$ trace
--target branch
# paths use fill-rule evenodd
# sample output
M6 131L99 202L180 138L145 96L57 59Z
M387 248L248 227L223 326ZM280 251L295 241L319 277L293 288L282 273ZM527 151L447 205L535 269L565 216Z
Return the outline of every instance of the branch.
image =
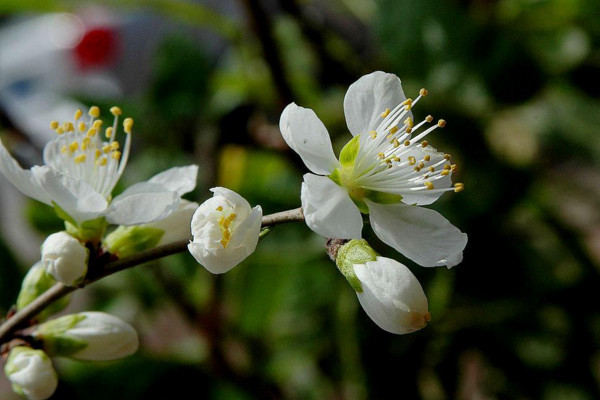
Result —
M114 261L100 261L94 266L92 274L77 286L67 286L61 283L57 283L25 307L14 314L0 325L0 343L6 342L9 335L19 328L26 326L29 321L53 302L78 289L81 289L96 281L120 271L154 260L178 253L187 251L188 239L160 246ZM300 208L263 216L262 223L263 227L292 222L300 222L304 220L302 210Z

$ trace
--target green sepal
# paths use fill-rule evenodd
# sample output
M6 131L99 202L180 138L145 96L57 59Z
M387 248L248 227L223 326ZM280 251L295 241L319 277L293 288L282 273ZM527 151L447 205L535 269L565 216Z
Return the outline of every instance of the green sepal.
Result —
M371 248L366 240L362 239L361 240L353 239L341 246L336 257L336 264L341 273L343 274L353 289L358 293L362 293L363 289L360 281L356 276L354 269L354 264L364 264L369 261L375 261L377 257L377 253Z
M99 242L106 229L107 225L106 219L103 216L96 219L85 221L78 226L76 223L65 220L65 230L72 236L83 242Z
M21 288L16 303L17 310L21 310L29 304L52 286L57 283L55 279L49 273L48 274L40 262L32 267L23 280ZM68 305L71 296L65 296L45 308L41 313L37 315L37 320L43 320L52 314L60 311Z
M48 321L40 325L34 334L38 339L42 340L44 350L52 356L69 356L87 347L87 342L75 338L65 333L87 317L85 315L71 314Z
M118 255L120 257L124 257L153 248L159 243L165 231L161 229L153 227L140 225L136 226L120 226L108 235L103 241L103 245L110 253Z
M341 177L341 173L340 168L336 168L328 177L330 179L339 186L343 186Z
M345 167L354 165L354 163L358 154L360 145L360 135L357 135L346 144L342 149L340 153L339 159L341 166Z
M400 195L370 190L366 190L365 197L373 202L381 204L396 204L402 202L402 196Z

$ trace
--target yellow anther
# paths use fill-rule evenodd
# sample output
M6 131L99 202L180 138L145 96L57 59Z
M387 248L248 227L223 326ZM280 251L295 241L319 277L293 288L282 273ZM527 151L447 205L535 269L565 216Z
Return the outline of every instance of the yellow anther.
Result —
M422 141L421 146L424 147L424 148L428 146L429 144L427 140L423 140L425 141Z
M74 115L74 120L77 121L81 118L82 114L83 114L81 109L77 109Z
M380 152L379 154L378 152L378 156L380 159L384 159L385 157L384 153Z
M457 165L456 164L452 164L450 169L452 172L456 172L457 168Z
M68 146L69 151L72 153L76 151L79 147L79 142L75 141L72 141Z
M223 211L223 207L222 206L218 206L216 209L216 211L220 211L219 212Z
M414 165L416 164L416 160L414 156L409 156L408 159L410 165Z
M449 161L451 159L451 155L449 154L445 154L444 157L445 160Z
M433 116L429 115L424 119L429 123L431 123L433 120Z
M437 126L442 128L446 126L446 121L444 119L440 119L437 124L437 125L439 125Z
M68 149L66 145L63 145L61 149L61 153L66 153Z
M427 190L432 190L434 189L434 185L433 183L428 181L424 183L427 188Z
M103 158L97 159L95 164L99 166L105 166L107 163L107 158L105 157L101 157Z
M79 164L85 162L86 158L86 154L80 154L74 158L74 162L77 164Z
M94 118L98 118L100 115L100 111L99 107L95 106L93 106L89 108L88 115Z
M390 134L394 134L399 130L397 126L393 126L395 127L392 127L389 131Z
M118 150L120 148L119 143L115 141L116 142L111 142L110 145L111 150Z
M432 173L435 172L435 167L431 166L429 168L428 166L428 171Z
M414 169L414 171L419 172L421 171L421 168L419 166L415 166Z
M402 161L401 160L401 158L397 156L396 155L393 159L393 161L398 162Z
M96 149L94 153L95 155L95 159L98 159L102 154L101 150L97 149Z
M443 169L440 173L440 175L445 176L449 175L449 172L451 172L447 169Z
M69 132L70 131L69 128L69 124L71 123L67 122L63 122L61 126L63 131L65 132Z
M57 133L55 134L62 135L64 132L63 128L59 126L60 127L56 128L55 132Z
M97 133L97 129L95 128L91 128L87 131L86 136L88 137L92 137L96 135Z
M425 167L425 164L422 162L421 161L418 165L419 169L421 169Z
M119 151L113 151L110 155L111 158L115 160L119 160L121 156L121 152Z
M407 127L405 130L406 133L410 133L412 132L412 128L411 127Z
M123 126L125 133L131 134L133 123L134 122L132 118L126 118L123 122Z
M410 146L411 143L410 140L406 140L404 143L404 146L408 146L406 147Z
M59 123L56 121L54 120L50 122L50 127L51 129L55 130L59 127Z
M391 110L388 108L386 108L384 112L380 114L381 118L384 118L388 116Z
M407 117L405 121L404 120L404 125L405 125L409 128L413 128L414 124L413 119L411 117Z
M93 123L92 127L98 130L99 130L103 123L103 121L101 120L95 120Z
M82 132L86 131L87 127L87 125L82 121L81 120L78 124L78 129L81 133Z
M419 94L423 97L427 96L428 95L428 91L424 88L421 88L419 92Z
M110 152L111 148L110 144L105 144L102 148L102 152L105 153L106 153Z
M110 108L110 112L111 112L113 116L117 116L122 114L122 112L120 108L116 106L114 106Z
M462 183L455 183L454 186L454 190L455 192L459 192L463 190L464 190L464 184Z
M108 127L107 129L106 127L105 134L106 138L110 138L112 137L113 129L112 127Z
M399 141L396 137L393 141L393 145L396 149L397 148L400 146L400 142Z
M84 137L82 141L82 147L81 145L82 150L86 150L89 146L91 141L89 137Z
M426 155L425 155L423 159L425 162L429 162L431 158L429 154L428 154Z
M413 101L411 98L407 98L406 100L401 103L401 105L405 106L410 105L412 105Z
M373 130L369 132L369 135L371 139L375 139L377 136L377 132L374 130Z
M444 165L443 169L446 170L450 170L451 168L452 167L448 164Z

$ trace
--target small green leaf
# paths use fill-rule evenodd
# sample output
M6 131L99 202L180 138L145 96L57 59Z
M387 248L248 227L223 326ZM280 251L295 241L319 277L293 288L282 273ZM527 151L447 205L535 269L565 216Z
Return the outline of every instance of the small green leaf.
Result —
M353 166L359 151L360 139L360 135L357 135L344 146L340 153L339 161L343 167Z

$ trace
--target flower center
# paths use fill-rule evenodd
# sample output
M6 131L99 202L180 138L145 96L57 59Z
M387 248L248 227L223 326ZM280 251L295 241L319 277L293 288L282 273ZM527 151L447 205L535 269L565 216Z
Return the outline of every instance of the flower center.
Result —
M221 245L226 248L230 240L232 232L231 226L232 222L236 219L237 215L233 211L226 215L223 212L223 207L219 206L216 210L222 213L219 219L218 223L221 231L222 237L220 241Z
M131 134L133 119L127 117L123 122L123 129L127 135L122 153L116 138L118 119L121 114L120 108L113 106L110 110L114 117L113 125L104 130L105 141L101 137L101 129L103 121L98 119L100 112L99 107L93 106L88 111L89 119L86 123L82 118L82 110L77 110L72 121L64 122L60 124L56 121L52 121L50 126L56 133L58 137L47 144L44 150L44 158L46 163L64 175L77 180L82 180L88 183L99 193L108 199L114 187L121 176L127 162L131 143Z

